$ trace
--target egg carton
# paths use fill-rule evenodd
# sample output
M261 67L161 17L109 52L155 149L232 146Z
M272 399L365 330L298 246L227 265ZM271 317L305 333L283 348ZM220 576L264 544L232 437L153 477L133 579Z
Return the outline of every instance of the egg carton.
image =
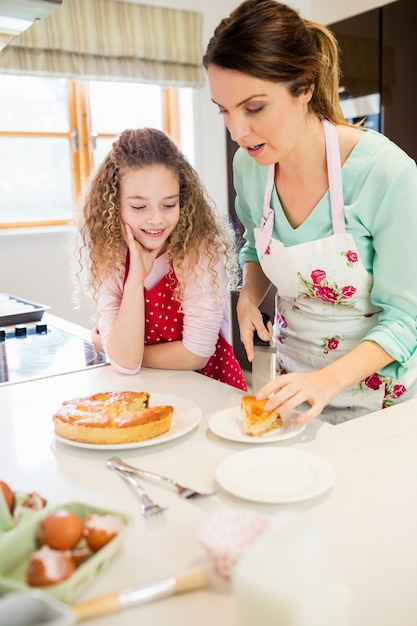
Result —
M121 512L99 508L80 502L72 502L53 507L48 506L40 510L24 512L16 523L8 530L0 532L0 593L33 589L26 583L26 573L31 555L39 549L38 534L39 528L42 518L59 509L65 509L78 515L84 521L89 514L105 515L116 515L125 522L124 528L102 548L90 556L76 568L70 577L60 583L38 587L53 597L63 602L70 603L93 581L101 570L107 566L123 545L126 539L129 526L132 521L131 516ZM3 506L5 503L0 494L0 521L10 523Z
M39 517L39 514L43 514L45 510L45 507L37 510L28 507L26 508L21 505L26 501L27 501L31 494L18 491L14 491L14 513L12 514L8 506L2 490L0 488L0 546L14 536L14 531L25 525L27 519L31 519Z

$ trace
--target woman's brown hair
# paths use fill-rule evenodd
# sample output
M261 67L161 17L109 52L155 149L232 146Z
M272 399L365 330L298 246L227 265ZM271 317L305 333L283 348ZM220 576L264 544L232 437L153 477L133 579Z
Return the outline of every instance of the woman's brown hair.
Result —
M284 83L291 94L296 96L312 88L313 94L309 105L311 110L338 124L347 124L340 107L338 94L340 75L338 44L332 33L325 27L313 22L302 19L298 12L287 5L271 0L245 0L228 17L223 19L217 27L209 43L202 61L206 69L211 65L238 71L267 81Z

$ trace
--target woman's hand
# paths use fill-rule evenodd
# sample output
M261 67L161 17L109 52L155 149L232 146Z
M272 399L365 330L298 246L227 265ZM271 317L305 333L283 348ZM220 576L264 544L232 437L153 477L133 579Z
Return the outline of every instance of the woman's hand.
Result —
M259 338L264 341L268 341L272 344L272 326L271 322L268 322L268 327L265 327L261 313L257 307L248 302L244 305L243 302L238 306L237 311L240 334L240 338L245 348L248 360L252 362L254 358L254 334L257 333Z
M342 357L318 371L306 373L295 372L277 376L260 390L257 396L260 399L271 397L266 405L267 410L279 407L285 420L285 414L289 411L304 403L309 403L312 407L298 416L297 422L304 423L320 415L326 405L341 391L358 383L395 360L382 347L372 341L363 341Z
M249 362L252 362L254 358L254 334L255 330L262 341L271 341L272 337L272 324L268 322L268 328L265 327L261 313L258 307L264 299L271 285L269 279L265 276L259 263L252 262L248 262L244 264L243 277L243 285L238 300L236 309L240 333L240 338L245 348Z
M268 411L278 406L285 422L285 415L291 410L304 403L310 404L311 408L299 415L296 421L299 423L304 423L316 417L318 417L324 408L338 391L333 385L330 377L320 369L319 371L306 373L294 373L284 374L276 377L261 389L257 395L258 399L268 398L273 393L265 407Z

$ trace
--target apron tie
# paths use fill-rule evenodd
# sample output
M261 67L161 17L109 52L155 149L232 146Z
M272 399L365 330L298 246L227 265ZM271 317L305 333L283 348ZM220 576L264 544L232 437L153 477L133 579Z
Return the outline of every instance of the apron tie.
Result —
M334 234L344 234L345 230L344 207L341 164L339 147L336 128L329 120L322 118L322 122L326 140L326 148L329 188L332 215L333 229Z
M263 212L260 228L260 231L256 239L256 247L258 254L262 257L267 252L272 235L274 220L274 211L270 206L270 201L275 175L275 163L269 167L264 197Z

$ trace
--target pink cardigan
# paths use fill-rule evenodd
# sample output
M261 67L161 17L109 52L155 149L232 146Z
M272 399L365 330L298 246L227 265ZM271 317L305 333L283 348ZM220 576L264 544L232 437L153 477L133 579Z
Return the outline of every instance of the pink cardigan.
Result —
M218 273L217 279L219 284L215 292L212 277L205 262L203 267L196 268L197 272L197 280L194 273L194 269L189 272L191 278L185 281L185 285L182 306L184 315L183 344L189 351L199 356L208 357L213 354L220 330L225 339L231 344L230 315L230 293L228 289L228 278L223 263L219 263L216 268ZM116 320L123 295L124 279L115 272L102 283L98 303L99 317L98 328L103 346L105 351L108 337ZM156 285L168 271L167 253L156 258L152 269L145 282L145 288L150 289ZM134 370L127 369L111 361L116 370L125 374L134 374L140 371L140 367Z

